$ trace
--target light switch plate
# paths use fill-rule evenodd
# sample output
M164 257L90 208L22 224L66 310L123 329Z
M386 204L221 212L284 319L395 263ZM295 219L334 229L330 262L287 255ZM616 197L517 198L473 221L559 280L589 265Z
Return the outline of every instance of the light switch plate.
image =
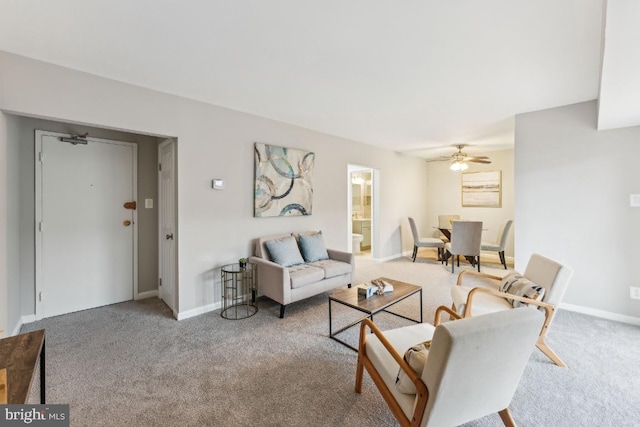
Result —
M640 207L640 194L630 194L630 206L633 207Z
M213 179L212 182L212 188L215 189L220 190L224 189L224 180L222 179Z
M153 199L145 199L145 208L148 209L152 209L153 207Z

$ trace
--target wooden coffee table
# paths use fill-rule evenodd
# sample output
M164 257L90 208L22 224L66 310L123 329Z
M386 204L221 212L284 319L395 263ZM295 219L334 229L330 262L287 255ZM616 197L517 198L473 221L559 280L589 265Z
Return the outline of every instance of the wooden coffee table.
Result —
M422 294L422 287L404 282L383 277L377 279L386 281L392 284L394 288L392 292L381 295L376 295L366 298L358 295L357 287L353 287L348 289L341 289L332 293L329 297L329 337L348 347L357 352L357 348L338 338L336 335L358 324L367 317L373 320L374 315L381 312L385 312L418 323L422 323L423 319ZM353 322L346 326L334 331L332 323L332 304L333 302L347 306L367 314L365 316ZM420 320L407 317L387 310L391 306L415 294L419 294Z

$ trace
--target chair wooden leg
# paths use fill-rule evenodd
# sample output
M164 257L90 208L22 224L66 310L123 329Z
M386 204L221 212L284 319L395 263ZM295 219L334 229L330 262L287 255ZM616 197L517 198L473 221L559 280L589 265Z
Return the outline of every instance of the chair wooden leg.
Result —
M414 245L412 257L414 263L417 255L418 247L415 245Z
M563 367L568 367L555 353L547 344L544 340L544 337L539 337L539 338L535 346L540 350L551 360L558 366Z
M285 307L287 307L283 304L281 304L280 309L280 316L279 316L281 319L284 318L285 311Z
M355 390L357 393L361 393L362 389L363 374L364 368L360 354L359 353L357 360L356 377Z
M480 271L480 255L478 255L477 260L477 269L479 273Z
M499 411L499 414L502 421L505 426L510 427L516 427L515 421L513 419L510 413L509 408L506 408L501 411Z

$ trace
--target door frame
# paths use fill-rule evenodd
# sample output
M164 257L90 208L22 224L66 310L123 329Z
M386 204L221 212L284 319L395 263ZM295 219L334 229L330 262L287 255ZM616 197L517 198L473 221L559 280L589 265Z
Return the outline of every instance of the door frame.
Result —
M380 258L379 236L380 230L379 226L380 222L380 170L369 166L364 166L352 164L348 164L347 167L347 247L350 253L353 249L352 232L353 234L352 217L353 212L352 207L352 192L351 173L361 171L370 171L372 175L371 202L372 209L371 216L371 259L374 260Z
M42 177L42 136L48 136L69 138L73 135L51 131L37 130L35 132L34 150L35 178L35 220L34 224L35 246L35 292L34 296L35 316L35 320L42 320L44 315L43 310L43 301L42 294L47 291L43 289L42 264L42 225L43 220L42 203ZM87 141L113 144L129 146L133 148L133 198L136 202L138 197L137 190L138 190L137 151L138 147L136 143L89 137L86 137ZM133 209L133 258L132 262L133 268L133 300L138 294L138 219L137 209ZM44 296L46 299L46 292Z
M178 159L177 140L174 138L167 138L158 145L158 156L157 163L160 165L162 148L168 145L173 145L174 155L173 159L174 181L173 202L174 210L174 236L173 240L174 244L173 265L174 263L173 274L173 287L172 304L171 309L175 318L178 318L179 293L178 254L179 250L178 209L178 169ZM162 182L160 166L158 167L158 264L158 298L162 299L161 296L160 281L163 276L164 258L162 254L163 237L160 213L165 202L161 188Z

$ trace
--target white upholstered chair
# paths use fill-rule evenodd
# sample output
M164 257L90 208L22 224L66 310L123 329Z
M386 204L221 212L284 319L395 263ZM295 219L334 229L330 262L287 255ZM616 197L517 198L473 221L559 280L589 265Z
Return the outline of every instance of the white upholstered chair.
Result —
M445 244L445 252L451 255L452 273L454 272L454 257L457 257L457 264L459 268L459 260L460 254L468 258L473 265L477 263L478 272L480 269L480 261L482 230L482 221L452 221L451 242ZM445 260L448 264L449 257L445 254Z
M527 297L523 299L500 292L501 277L466 270L461 272L457 280L457 286L451 287L451 294L453 302L452 309L464 317L475 316L514 308L508 299L515 299L529 303L536 303ZM573 272L571 268L556 261L538 254L532 254L522 276L537 285L546 288L542 301L550 305L551 309L546 312L544 327L540 332L536 345L542 352L558 366L566 367L565 363L556 355L546 343L545 338L554 316L556 310L567 288Z
M420 237L414 220L412 217L408 217L408 219L412 233L413 239L413 251L412 258L414 263L415 261L419 247L424 247L437 248L438 254L438 258L441 262L443 257L444 244L441 239L430 237Z
M446 307L438 307L434 326L424 323L382 332L369 319L365 319L361 326L355 390L360 393L362 389L363 370L367 371L401 426L455 426L497 412L506 426L515 426L508 408L521 378L532 351L544 317L538 310L523 308L447 322L439 324L439 317L444 310L454 317L458 316ZM423 341L431 341L425 368L420 376L403 359L404 351ZM404 371L416 387L417 394L402 394L396 386L396 379L400 368ZM371 328L372 334L365 333L367 328Z
M506 261L504 252L508 236L514 220L509 220L505 222L505 223L501 234L496 242L481 242L481 251L494 251L498 252L500 260L505 269L507 269Z

